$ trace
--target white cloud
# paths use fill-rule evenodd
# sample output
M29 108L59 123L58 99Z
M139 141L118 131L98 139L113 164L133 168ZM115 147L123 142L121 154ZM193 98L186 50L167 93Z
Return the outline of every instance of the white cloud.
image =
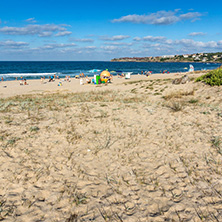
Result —
M85 38L81 39L73 38L69 38L69 41L78 42L86 42L84 43L90 42L94 42L94 40L93 39Z
M59 33L55 34L56 37L65 36L72 34L72 32L68 31L63 31L61 32L57 32Z
M96 46L87 46L83 48L88 49L89 49L93 50L97 48Z
M170 48L174 47L181 48L183 47L193 49L197 51L199 50L206 49L212 50L216 49L220 50L222 46L222 40L217 42L215 41L204 42L200 41L195 41L192 39L183 39L177 40L167 39L166 37L162 36L147 36L143 37L137 37L133 39L139 41L142 41L143 39L143 42L152 42L156 44L143 44L143 47L147 48L150 47L159 47L161 50L161 47L166 48Z
M133 40L136 41L141 41L141 38L139 37L134 37Z
M131 46L132 44L132 43L118 42L104 42L105 45L109 45L120 46Z
M146 15L139 15L135 14L131 15L123 16L121 18L112 20L112 22L117 23L115 22L120 22L139 23L147 24L160 25L167 25L175 23L180 21L187 20L196 19L201 17L202 15L201 13L197 12L191 12L183 14L179 14L179 10L175 10L173 11L160 11Z
M116 46L101 46L100 48L104 50L109 50L107 51L114 50L118 49L118 47Z
M166 37L160 36L155 37L151 36L146 36L142 38L142 39L146 41L157 42L161 42L166 40Z
M182 13L179 17L182 19L180 20L186 20L198 18L202 16L202 14L198 12L191 12L183 14Z
M143 40L143 44L142 46L143 50L148 49L154 53L155 56L156 51L162 52L164 53L168 52L172 54L176 53L181 52L181 53L186 51L191 53L192 52L204 51L208 52L215 51L220 51L222 48L222 40L218 41L210 41L206 42L200 41L195 41L192 39L183 39L177 40L167 39L166 37L162 36L156 36L158 37L151 36L148 36L144 37L136 37L137 40Z
M101 36L100 39L106 41L116 41L123 40L131 37L127 35L117 35L115 36L109 37L105 36Z
M37 35L41 37L42 36L46 36L46 32L47 34L49 36L48 34L50 33L57 32L63 32L68 30L63 26L67 26L65 25L58 25L50 24L40 25L34 24L36 25L28 25L24 27L10 27L6 26L2 28L0 28L0 32L9 35Z
M25 42L16 42L11 40L7 40L5 41L1 41L0 43L0 47L9 48L22 48L28 46L29 44Z
M206 50L221 50L222 44L221 44L222 42L218 41L219 42L213 41L205 42L199 41L195 41L192 39L183 39L179 40L168 40L164 43L165 47L166 45L171 46L169 45L181 48L182 47L193 50L193 51Z
M206 35L206 33L200 32L193 32L188 35L190 36L202 36Z
M77 45L73 43L67 44L62 43L60 44L49 44L45 45L42 47L39 48L42 49L54 49L61 48L74 47Z
M54 33L52 32L43 32L38 35L40 37L48 37L52 35Z
M24 20L27 22L33 23L37 23L36 22L35 18L31 18Z

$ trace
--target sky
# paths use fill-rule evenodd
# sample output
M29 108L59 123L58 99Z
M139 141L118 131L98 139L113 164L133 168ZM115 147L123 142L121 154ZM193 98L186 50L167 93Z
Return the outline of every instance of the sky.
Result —
M184 1L148 0L113 0L111 1L93 0L5 0L0 0L0 61L108 61L114 58L127 57L161 56L166 55L185 54L203 52L217 52L222 51L222 16L221 11L222 5L222 1L218 1L188 0Z

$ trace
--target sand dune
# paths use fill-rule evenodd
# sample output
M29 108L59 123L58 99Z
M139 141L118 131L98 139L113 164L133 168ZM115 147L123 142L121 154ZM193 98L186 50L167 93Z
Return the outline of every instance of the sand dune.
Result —
M170 75L153 75L148 78L141 76L134 76L131 80L127 80L115 78L113 83L107 86L79 85L79 80L73 80L69 83L65 81L62 87L57 86L57 82L44 84L37 80L29 82L28 86L21 86L16 82L1 83L0 90L1 95L0 112L1 129L0 140L1 147L0 154L0 220L7 221L222 221L222 87L211 87L193 81L182 85L173 85L171 79L179 75Z

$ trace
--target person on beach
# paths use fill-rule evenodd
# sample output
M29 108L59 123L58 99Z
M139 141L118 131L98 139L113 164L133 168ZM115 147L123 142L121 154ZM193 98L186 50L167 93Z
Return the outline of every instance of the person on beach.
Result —
M65 79L67 82L71 82L70 76L66 76Z
M90 80L88 76L87 75L85 80L87 84L91 83L91 78Z
M25 80L24 78L24 85L28 85L26 78Z
M49 82L52 82L53 80L53 76L49 76Z
M1 77L1 81L4 81L4 79L5 78Z
M84 74L84 73L82 73L79 75L81 79L81 76L83 79L85 75Z
M20 85L24 85L24 81L22 77L21 76Z
M112 73L108 79L108 83L111 83L113 79L113 76Z
M146 74L147 78L148 77L151 75L152 71L148 71Z
M120 78L124 77L124 73L118 73L117 75L119 79L120 76Z
M44 79L45 78L41 77L41 84L44 84Z

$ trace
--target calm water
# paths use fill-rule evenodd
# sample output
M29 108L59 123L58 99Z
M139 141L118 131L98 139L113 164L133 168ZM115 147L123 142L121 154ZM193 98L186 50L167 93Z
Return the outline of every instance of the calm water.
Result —
M107 69L110 71L114 71L133 72L134 75L142 72L140 71L152 71L153 74L162 72L163 70L167 70L170 72L186 72L189 68L189 64L192 64L194 66L195 70L214 69L220 66L221 64L194 63L148 63L126 62L0 62L0 78L2 77L6 80L13 80L17 77L22 77L29 79L38 79L43 76L47 77L55 74L60 76L61 79L67 75L73 77L83 72L85 75L92 76L95 74L88 71L95 69L103 70Z

